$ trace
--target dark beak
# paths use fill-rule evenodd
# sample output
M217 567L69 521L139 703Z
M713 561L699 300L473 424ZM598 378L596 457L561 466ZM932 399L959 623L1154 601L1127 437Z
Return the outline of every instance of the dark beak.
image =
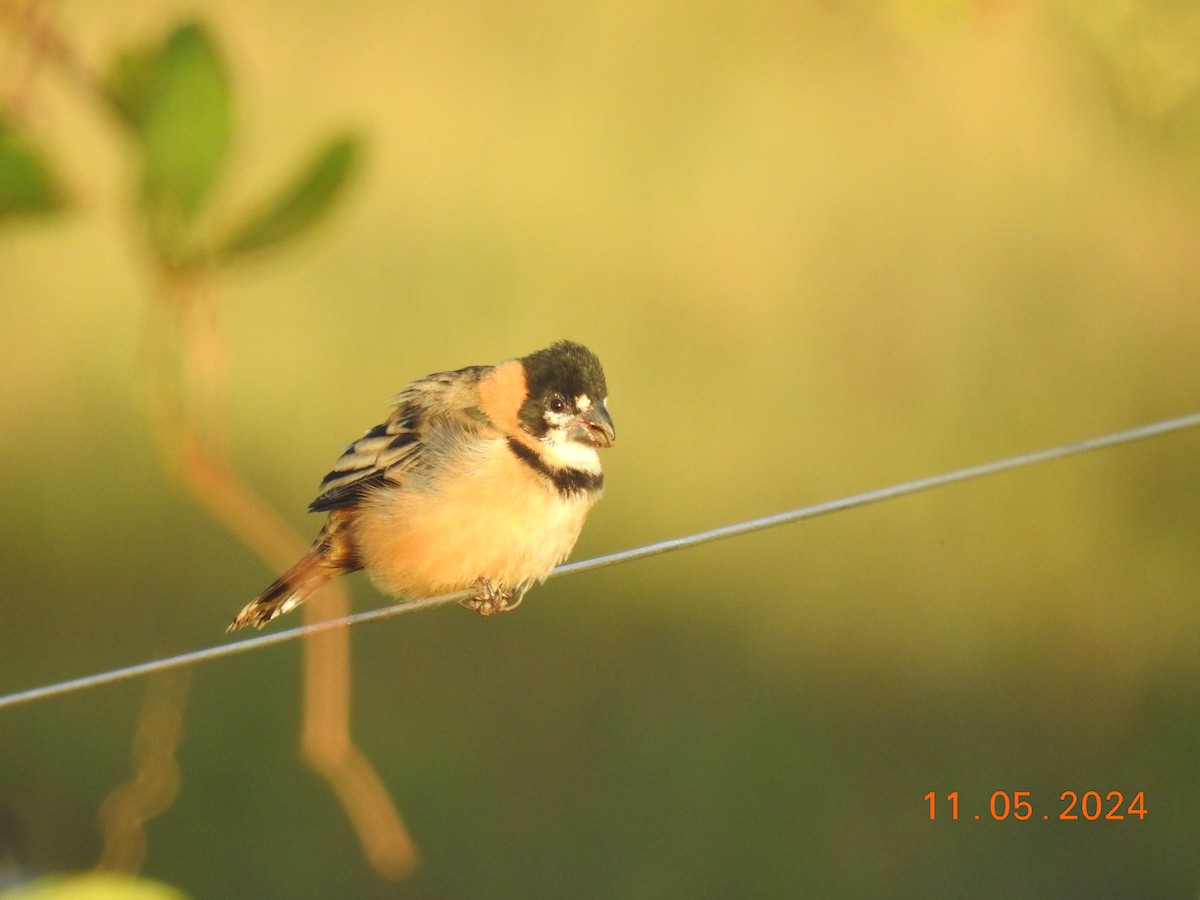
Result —
M603 403L596 401L573 422L568 432L569 438L596 447L609 447L615 442L615 427L612 419Z

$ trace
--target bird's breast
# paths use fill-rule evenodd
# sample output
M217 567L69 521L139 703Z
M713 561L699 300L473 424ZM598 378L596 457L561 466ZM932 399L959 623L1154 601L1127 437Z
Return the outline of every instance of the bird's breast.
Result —
M564 494L514 454L503 438L480 438L442 457L438 463L403 484L382 488L363 501L355 518L353 538L358 558L378 585L389 592L408 597L430 596L461 590L484 578L501 589L516 589L545 577L572 549L599 491L582 491Z

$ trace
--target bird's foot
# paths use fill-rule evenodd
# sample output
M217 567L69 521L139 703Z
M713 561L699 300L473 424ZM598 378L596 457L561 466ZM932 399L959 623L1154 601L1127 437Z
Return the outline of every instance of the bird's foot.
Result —
M474 596L459 601L460 605L485 617L498 613L512 611L520 605L525 593L525 589L515 590L507 590L495 587L491 582L484 578L480 578L472 585L478 592Z

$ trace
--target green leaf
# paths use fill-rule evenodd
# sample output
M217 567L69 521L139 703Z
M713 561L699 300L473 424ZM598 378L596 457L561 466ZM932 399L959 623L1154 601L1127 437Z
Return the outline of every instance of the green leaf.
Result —
M44 160L17 131L5 122L0 121L0 219L13 215L45 213L57 210L63 205L63 198L50 173L49 167Z
M344 190L358 166L362 150L362 141L354 135L341 135L332 140L283 188L258 211L237 228L218 250L218 256L228 259L263 250L293 239L324 217Z
M147 43L125 48L118 52L111 61L104 83L104 88L107 99L127 123L140 133L145 120L150 87L153 82L163 49Z
M143 195L152 215L152 229L172 228L193 218L203 206L226 155L232 133L232 91L227 69L207 28L197 23L185 24L170 35L153 63L138 63L134 57L117 104L126 111L139 133L143 157Z

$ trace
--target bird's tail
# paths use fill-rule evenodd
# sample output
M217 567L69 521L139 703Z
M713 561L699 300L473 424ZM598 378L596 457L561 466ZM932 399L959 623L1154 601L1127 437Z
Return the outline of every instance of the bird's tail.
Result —
M352 555L339 546L344 540L338 540L340 533L332 521L321 531L308 551L288 570L240 611L225 631L230 632L249 626L261 628L273 619L290 611L310 597L334 577L360 568Z

